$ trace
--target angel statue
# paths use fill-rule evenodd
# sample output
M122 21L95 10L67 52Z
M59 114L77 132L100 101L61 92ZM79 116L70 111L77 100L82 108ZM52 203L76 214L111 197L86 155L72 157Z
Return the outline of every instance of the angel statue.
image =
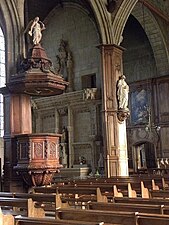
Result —
M34 45L38 45L40 42L42 38L42 31L46 29L44 24L39 20L39 17L35 17L34 20L31 20L28 25L25 31L27 32L28 28L29 29L28 33L32 38L33 43Z

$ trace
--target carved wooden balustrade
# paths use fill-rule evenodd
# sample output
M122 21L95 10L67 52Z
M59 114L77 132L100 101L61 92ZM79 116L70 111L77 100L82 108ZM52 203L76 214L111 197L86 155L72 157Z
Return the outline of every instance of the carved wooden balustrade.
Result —
M59 172L59 168L63 166L59 164L59 138L62 136L58 134L48 134L42 133L44 134L24 134L18 135L16 136L17 142L17 156L18 160L17 164L14 168L17 172L20 176L21 175L28 186L35 186L46 185L50 184L54 174L57 172Z

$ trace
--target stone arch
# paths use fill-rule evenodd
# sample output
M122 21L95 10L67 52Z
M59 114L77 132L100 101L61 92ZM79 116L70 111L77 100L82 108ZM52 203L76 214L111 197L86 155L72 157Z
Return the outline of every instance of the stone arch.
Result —
M158 76L160 75L164 75L168 74L169 68L168 62L169 60L168 52L166 43L159 26L155 18L149 10L144 6L145 10L144 11L144 19L146 26L146 27L145 31L149 40L153 50L156 63ZM122 35L125 25L130 14L132 14L139 22L143 28L144 30L143 21L143 14L141 4L143 3L138 3L138 1L134 0L125 0L127 1L123 1L116 15L112 25L112 29L114 33L114 43L118 45L120 45L121 39L122 39ZM156 30L156 33L154 33L154 30Z
M113 43L113 38L111 26L111 16L109 12L107 11L105 3L100 0L88 0L89 4L90 5L95 17L96 22L95 27L96 25L99 31L99 35L101 38L101 44L108 44ZM53 14L57 8L59 6L57 6L48 14L47 18L46 16L44 23L45 22L47 25L48 21ZM85 13L86 9L83 9L81 5L80 7L80 4L70 2L68 3L63 3L65 4L72 5L79 8L79 10L84 10Z
M111 27L111 15L107 10L105 3L101 0L89 0L89 2L92 8L95 15L95 16L100 33L102 44L110 44L114 42L113 37L113 33Z
M143 13L141 5L141 3L138 3L135 7L132 12L132 14L138 21L144 30L148 38L151 45L153 51L157 69L158 76L160 76L168 74L169 70L169 66L168 63L169 57L167 49L167 46L164 39L163 35L157 22L149 10L145 7L144 8L144 19L143 17Z
M21 33L21 29L19 17L16 7L15 3L13 1L9 0L10 1L1 0L0 3L0 18L2 22L0 24L4 33L6 45L6 62L7 67L6 68L7 80L8 80L10 75L15 73L16 71L16 64L18 60L18 55L20 55L22 47L21 42L21 36L20 38Z
M139 0L125 0L127 1L122 1L121 5L119 9L116 14L112 24L112 28L114 35L114 44L120 45L121 39L122 39L122 35L125 25L130 14L138 1Z

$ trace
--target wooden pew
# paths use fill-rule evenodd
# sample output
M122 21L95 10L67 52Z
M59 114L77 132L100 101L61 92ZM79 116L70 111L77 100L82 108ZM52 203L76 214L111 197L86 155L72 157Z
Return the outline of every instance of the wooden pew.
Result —
M142 204L157 205L164 205L168 206L169 204L169 199L165 199L151 198L136 198L120 197L117 197L113 198L112 202L117 203L122 203L137 204Z
M58 220L47 218L40 218L42 219L36 218L34 218L18 216L16 217L15 218L15 225L43 225L41 224L46 225L101 225L101 223L90 222L80 221L63 220ZM4 224L7 225L14 225L12 224Z
M96 201L98 200L94 197L96 196L91 196L81 199L83 198L77 198L71 197L73 198L67 197L64 196L64 197L59 194L53 193L49 194L37 193L20 193L4 192L0 192L0 197L13 198L30 198L34 201L36 205L42 208L46 211L50 211L60 207L61 208L65 208L70 207L70 205L78 207L77 206L85 207L83 206L89 201Z
M135 190L133 190L130 183L128 183L128 197L130 198L137 197L137 194ZM115 197L116 197L116 196L115 195ZM117 197L118 197L118 196L117 195ZM120 196L119 195L119 197L120 197Z
M163 205L158 205L138 204L120 203L105 203L91 202L87 204L88 209L112 211L116 211L133 212L145 213L156 214L163 214L163 209L164 209ZM165 209L168 209L169 211L169 206L166 208L165 206Z
M152 214L148 214L136 213L136 225L168 225L169 223L169 217L168 215Z
M117 196L122 196L135 197L138 195L144 197L149 197L149 192L148 188L146 188L143 182L143 181L135 183L124 183L120 181L121 182L115 183L117 184L105 183L84 183L85 182L79 183L72 185L69 184L62 187L59 189L63 189L67 187L74 188L72 187L87 189L91 187L94 188L99 188L101 191L102 195L105 195L109 197L110 198L114 196L119 197Z
M166 182L166 178L164 177L162 177L162 184L163 188L161 189L168 189L169 187L168 183Z
M151 190L150 193L150 197L153 198L165 198L163 199L168 198L169 198L169 190Z
M0 209L0 225L14 225L14 217L11 215L10 214L6 215L3 214L1 208Z
M80 180L76 180L72 182L69 182L69 186L73 185L79 187L88 187L90 186L95 187L99 187L102 193L112 193L112 188L115 195L116 196L120 195L119 194L124 196L133 197L139 196L144 197L149 197L149 190L159 190L159 186L156 184L154 179L149 178L149 177L142 180L138 177L139 178L133 177L135 178L126 177L122 177L120 178L109 178L99 179L91 180L93 179ZM160 177L161 187L162 185L162 180ZM130 188L129 186L130 183ZM116 185L116 189L115 187Z
M138 186L136 190L132 188L132 187L131 183L125 184L126 186L127 192L128 194L126 196L131 197L137 197L138 188L140 193L140 194L142 198L149 198L150 196L150 194L148 188L146 188L143 181L141 181L139 185L140 185L140 189L139 190ZM119 186L117 185L113 185L114 195L114 197L123 197L124 195L123 196L123 191L119 191Z
M3 212L10 213L15 215L20 214L23 212L24 213L28 216L35 217L44 217L45 215L44 210L41 208L39 208L35 207L35 201L34 203L32 199L28 199L20 198L22 199L16 198L14 198L0 197L0 205ZM9 210L7 209L13 209L13 211Z
M117 211L116 212L112 211L92 210L77 210L65 209L61 210L61 209L56 211L56 218L59 219L84 221L88 220L89 221L96 222L101 221L104 223L128 225L168 225L169 223L169 215L166 215L141 213L135 212L137 213Z
M60 195L56 194L51 194L35 193L20 193L4 192L0 192L0 199L1 197L10 198L22 198L27 199L31 198L35 203L36 205L51 205L55 208L62 207L60 208L68 207L68 205L67 203L63 203L60 197ZM38 204L36 204L37 202Z
M81 187L63 186L58 187L52 186L47 187L43 186L45 187L35 187L34 189L35 193L58 193L62 195L63 196L77 198L83 198L91 196L95 196L97 201L100 202L106 202L108 201L106 196L102 195L100 188L92 187Z
M102 222L112 224L134 225L135 225L135 214L131 212L114 212L98 210L90 210L74 209L58 209L60 210L56 210L56 219L65 220L81 221L100 222L98 223Z
M132 183L130 184L135 184L138 183L139 185L142 180L145 184L145 187L149 188L147 189L157 190L157 188L159 189L163 189L163 185L162 178L161 176L151 176L145 175L147 176L131 176L119 177L117 176L109 178L92 178L80 180L73 180L68 182L67 184L74 184L78 185L87 184L87 185L92 184L101 184L105 183L114 185Z

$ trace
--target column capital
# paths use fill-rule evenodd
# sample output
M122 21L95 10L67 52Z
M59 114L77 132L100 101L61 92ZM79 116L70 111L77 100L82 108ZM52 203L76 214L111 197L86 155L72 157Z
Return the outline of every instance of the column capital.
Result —
M118 49L122 51L123 51L127 50L123 47L115 44L101 44L97 46L97 48L102 49L110 50L109 49L111 50L114 49Z

